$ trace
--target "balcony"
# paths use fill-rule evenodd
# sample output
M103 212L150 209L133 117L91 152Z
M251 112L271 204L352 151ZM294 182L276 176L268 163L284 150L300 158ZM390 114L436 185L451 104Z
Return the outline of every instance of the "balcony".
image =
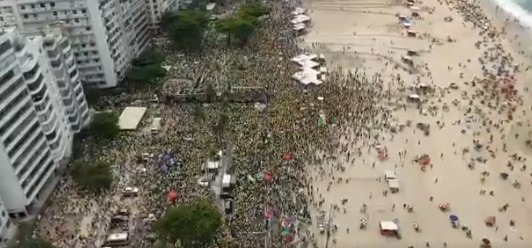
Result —
M53 61L58 61L56 60L60 59L60 53L56 50L52 50L47 52L49 59Z
M19 181L25 181L28 177L30 174L30 172L34 171L39 162L43 160L47 155L49 156L48 148L46 143L44 142L38 147L40 148L36 149L32 155L27 157L31 157L32 158L28 160L26 164L23 164L23 166L19 166L19 168L15 171L18 176L19 174Z
M51 37L46 37L44 40L43 44L46 50L51 51L56 50L57 46L58 43L56 42L55 38Z
M50 180L50 178L54 177L55 168L55 164L53 160L50 160L46 166L46 168L43 173L35 183L33 186L31 186L26 196L28 196L28 204L31 204L37 196L41 191L43 186Z
M32 92L32 100L36 103L40 102L41 101L45 98L47 90L47 87L44 83L43 85L39 91L37 92Z
M38 131L32 133L28 139L20 146L22 147L18 147L14 153L12 157L12 159L16 160L20 157L22 156L26 156L29 154L25 154L23 151L34 149L36 149L37 148L32 145L35 144L41 138L45 138L40 130L36 130ZM31 149L26 149L29 148Z
M7 148L7 151L9 151L9 153L13 152L13 149L18 146L19 150L21 145L25 142L27 142L27 139L38 129L39 125L39 123L35 120L25 127L22 131L19 136L14 139Z
M4 93L10 93L8 94L0 94L0 99L2 99L0 102L0 109L4 109L7 106L18 96L24 91L28 90L24 87L20 87L23 85L13 85L13 88L9 89L10 91L11 92L4 91ZM4 118L6 119L10 118L15 111L14 109L8 112Z
M70 99L72 96L72 92L68 86L68 84L66 88L65 86L65 89L60 89L61 97L65 99L66 97L66 99Z
M63 49L63 53L66 54L70 52L71 50L71 45L69 44Z
M35 103L33 104L37 113L42 113L40 112L47 110L49 106L51 103L48 94L45 98L45 100L39 103Z
M74 59L73 53L71 52L68 53L64 55L65 59L65 63L67 64L72 63L72 62Z
M0 75L4 75L6 71L11 70L16 64L16 56L12 55L4 54L7 56L3 56L1 53L0 55Z
M53 169L53 162L50 155L50 157L37 166L40 168L33 176L30 176L31 180L28 186L31 185L29 188L24 188L24 192L27 196L28 194L33 195L33 199L39 192L40 188L45 183L41 180L49 177L54 170ZM41 182L37 183L38 179Z
M53 112L51 111L51 107L50 107L48 112L44 115L40 115L39 118L39 119L41 122L42 128L44 133L48 133L57 128L57 115Z
M26 165L29 163L34 161L35 153L39 151L40 150L44 149L45 151L48 150L48 144L47 144L45 139L41 135L42 139L36 141L35 148L32 153L31 147L28 147L24 152L24 154L34 154L30 156L19 157L19 158L15 160L14 165L15 167L20 168L20 165Z
M35 81L31 82L26 82L28 83L28 87L30 91L30 93L36 92L41 89L44 85L43 80L44 82L44 77L41 73L38 78Z

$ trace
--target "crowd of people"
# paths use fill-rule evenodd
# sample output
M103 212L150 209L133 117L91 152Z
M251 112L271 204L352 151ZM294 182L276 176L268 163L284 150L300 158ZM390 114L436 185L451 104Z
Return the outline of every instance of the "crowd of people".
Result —
M111 110L116 113L140 100L148 109L138 131L123 133L108 143L98 143L89 138L81 144L79 159L87 163L102 160L111 163L117 180L110 191L100 196L85 194L69 179L65 178L52 197L50 206L43 212L36 231L37 235L50 240L58 247L100 247L109 229L111 215L126 206L136 218L135 247L149 247L150 216L161 217L169 207L167 193L174 190L179 194L176 205L200 197L212 197L210 188L200 186L197 182L204 172L202 165L209 158L210 150L224 150L229 142L233 146L232 163L238 182L235 191L235 212L224 219L223 230L214 247L262 247L265 242L271 247L279 247L286 243L315 244L310 233L303 231L311 218L307 205L311 203L318 206L320 199L311 197L311 178L307 178L305 165L321 163L329 159L341 145L340 141L348 129L350 138L363 140L375 134L372 130L389 128L386 122L391 113L380 104L381 100L390 97L389 92L383 90L384 83L378 75L368 78L355 72L346 74L341 69L331 71L326 82L319 86L303 86L293 81L292 76L298 69L289 59L304 52L297 45L298 39L292 29L290 13L298 3L287 1L271 1L266 3L271 9L269 16L263 19L259 30L245 47L235 47L207 38L202 52L184 55L164 41L155 48L165 51L170 69L165 81L185 78L192 79L202 78L200 88L211 84L215 89L235 86L267 88L269 98L265 108L259 110L252 104L226 103L184 103L150 102L154 95L165 94L159 83L141 91L101 98L92 108L96 110ZM158 135L152 135L148 127L153 116L163 118L164 128ZM121 189L130 186L138 187L141 191L138 198L123 200L120 195ZM229 118L224 132L215 132L213 128L222 114ZM160 158L167 153L179 162L162 170ZM290 239L280 231L283 220L290 220ZM272 180L249 180L263 174L271 175Z
M362 135L367 124L380 114L377 103L381 88L365 83L366 79L354 74L345 75L341 72L332 72L327 83L319 87L305 87L294 82L291 77L297 69L289 59L303 52L297 46L296 35L291 31L290 16L294 3L283 1L267 2L271 10L269 17L265 18L257 34L246 47L230 47L223 43L205 40L204 52L185 56L163 41L157 49L168 51L167 63L171 67L166 80L203 78L201 88L212 84L216 89L233 86L266 88L270 95L266 108L258 110L251 104L205 104L149 103L154 94L164 94L159 84L139 92L132 92L101 98L91 107L96 110L111 110L118 114L127 106L139 101L149 109L137 132L123 133L104 145L89 138L82 143L78 159L88 164L101 160L111 163L117 181L109 192L98 197L83 192L67 177L52 196L51 204L43 213L37 227L37 235L50 240L58 247L100 247L110 229L110 217L119 209L129 207L136 222L135 247L148 247L149 216L161 217L168 208L167 193L175 189L179 195L176 205L198 197L210 197L210 189L197 185L197 181L203 172L202 165L209 157L209 151L214 149L223 150L228 142L234 143L232 162L238 181L235 191L236 212L226 219L216 247L258 247L266 242L273 248L285 243L279 226L282 219L291 221L291 236L307 242L309 237L298 234L298 226L310 218L307 206L304 162L310 159L319 160L323 158L314 154L313 149L331 149L336 143L328 127L342 125L347 121L358 124ZM153 136L147 128L152 117L162 117L165 126L160 134ZM127 186L138 187L141 191L138 198L124 200L119 193ZM178 164L161 171L160 160L165 153L179 160ZM224 132L214 132L212 128L222 114L227 115L229 120ZM246 179L267 173L274 179L267 181ZM318 125L318 119L325 117L327 125ZM198 118L198 110L204 117Z

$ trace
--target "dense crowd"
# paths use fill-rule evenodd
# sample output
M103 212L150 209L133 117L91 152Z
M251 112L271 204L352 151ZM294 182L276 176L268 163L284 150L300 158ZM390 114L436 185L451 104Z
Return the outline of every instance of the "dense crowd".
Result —
M209 150L224 150L230 142L233 147L232 163L238 182L235 192L236 212L226 219L216 247L260 247L266 242L272 247L279 247L285 242L280 227L282 220L292 220L294 241L312 244L312 237L303 231L310 218L307 203L319 204L319 197L307 199L311 192L306 190L313 179L307 178L305 166L327 160L341 144L340 139L349 130L349 136L362 140L373 135L372 128L387 128L388 111L380 106L380 100L389 97L382 87L383 83L378 76L367 78L356 73L347 74L341 71L332 71L325 83L319 86L303 86L294 82L291 77L298 68L289 59L304 52L297 47L297 38L291 29L290 15L295 3L284 1L267 2L272 11L268 18L263 19L261 28L246 47L228 47L226 43L215 39L206 39L204 51L191 55L183 55L168 44L160 44L159 48L168 54L167 63L171 68L166 80L185 78L203 78L201 88L211 84L216 88L235 86L266 87L270 97L265 110L257 110L253 104L206 104L150 102L154 94L164 94L159 85L147 90L103 98L93 108L97 110L112 110L117 113L138 100L149 109L138 131L121 134L108 144L93 143L90 139L83 143L81 156L83 161L105 160L111 163L118 181L108 194L94 197L81 194L70 180L65 179L53 197L52 204L43 214L37 229L39 235L51 239L59 247L98 247L109 228L111 214L128 205L133 215L139 217L135 229L140 235L135 236L137 247L148 247L149 215L159 218L168 208L167 193L175 189L179 195L177 204L212 194L211 189L198 185L197 180L203 173L202 165L209 157ZM120 200L120 190L128 186L138 187L142 191L137 199ZM165 126L160 134L153 136L147 128L152 117L162 117ZM212 128L221 114L229 116L226 132L216 133ZM161 170L160 158L167 153L178 161L177 165ZM250 180L248 176L255 177L266 173L272 176L272 180ZM197 118L198 107L205 114L203 118ZM500 51L489 59L502 58ZM512 62L500 62L506 65Z

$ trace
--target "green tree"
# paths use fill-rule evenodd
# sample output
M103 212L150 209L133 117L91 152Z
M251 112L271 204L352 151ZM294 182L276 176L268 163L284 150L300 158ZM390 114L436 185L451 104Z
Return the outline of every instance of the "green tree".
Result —
M257 25L252 22L256 19L247 19L240 16L235 18L234 18L230 26L231 33L232 33L235 38L239 40L240 44L245 44L251 37L255 32L257 27Z
M56 248L51 243L43 239L37 238L31 238L23 241L14 246L14 248Z
M265 15L269 14L270 10L266 7L261 4L257 3L247 3L245 4L244 4L239 8L238 15L245 18L249 19L258 18Z
M119 130L118 122L118 118L115 114L103 112L101 113L94 114L88 130L89 134L94 137L102 139L109 139L114 137L118 134Z
M239 41L240 45L244 45L252 36L255 32L259 25L259 21L258 18L264 15L269 13L269 10L263 6L259 4L253 3L249 3L241 6L239 10L235 16L228 17L218 20L215 24L215 28L218 32L226 35L228 44L230 45L233 38L237 39Z
M110 165L111 164L101 161L100 161L93 165L80 161L76 161L70 168L69 172L74 182L83 188L91 192L98 194L110 188L114 178Z
M155 225L155 231L157 232L160 242L174 244L179 243L184 247L193 247L198 246L205 247L205 245L213 241L218 230L221 226L222 222L221 218L222 218L221 214L212 201L201 199L203 200L196 200L190 203L182 204L170 209L166 213Z
M130 69L126 75L126 78L134 82L142 83L146 83L153 82L158 79L163 77L166 76L166 69L165 69L159 65L144 65L146 66L138 67L134 66Z
M213 127L213 130L216 134L221 135L226 131L227 126L229 123L229 118L227 114L223 113L221 113L218 118L217 122L216 123Z
M132 61L132 65L137 66L156 65L160 65L164 62L165 58L165 55L155 50L150 49L145 51L137 58Z
M207 26L209 20L205 13L198 11L192 11L186 10L171 14L166 14L162 21L164 29L168 32L170 37L178 47L187 50L197 50L201 48L202 41L204 32Z
M164 63L165 57L163 54L158 52L154 50L147 50L141 54L138 58L132 61L132 66L126 74L126 78L131 81L137 83L147 83L152 82L162 77L166 76L166 70L162 66L163 61Z
M195 106L193 112L194 120L199 123L203 122L205 120L206 116L204 111L203 110L202 106L198 104L198 105Z
M210 103L212 103L216 101L217 99L217 95L216 91L212 85L213 84L209 84L208 86L207 84L205 95L206 93L206 101Z

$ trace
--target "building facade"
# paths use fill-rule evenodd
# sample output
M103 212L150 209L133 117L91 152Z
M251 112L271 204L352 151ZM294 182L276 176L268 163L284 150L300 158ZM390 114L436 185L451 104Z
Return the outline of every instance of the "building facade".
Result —
M0 216L4 210L10 218L23 217L46 198L45 189L53 187L60 175L61 164L69 159L72 153L73 134L89 124L90 120L88 108L68 40L63 38L58 29L46 29L46 35L20 33L14 28L0 30L0 200ZM11 234L11 221L7 222L0 217L0 242Z
M149 12L145 0L2 0L0 4L0 26L15 26L24 31L39 30L44 26L60 22L66 28L73 52L82 81L86 86L104 88L115 87L124 78L132 60L138 56L149 44L150 36L150 21Z
M150 27L152 31L157 32L159 25L158 25L161 20L162 15L166 12L169 11L177 11L179 8L179 0L146 0L146 3L148 7L147 10L149 14L150 18Z

